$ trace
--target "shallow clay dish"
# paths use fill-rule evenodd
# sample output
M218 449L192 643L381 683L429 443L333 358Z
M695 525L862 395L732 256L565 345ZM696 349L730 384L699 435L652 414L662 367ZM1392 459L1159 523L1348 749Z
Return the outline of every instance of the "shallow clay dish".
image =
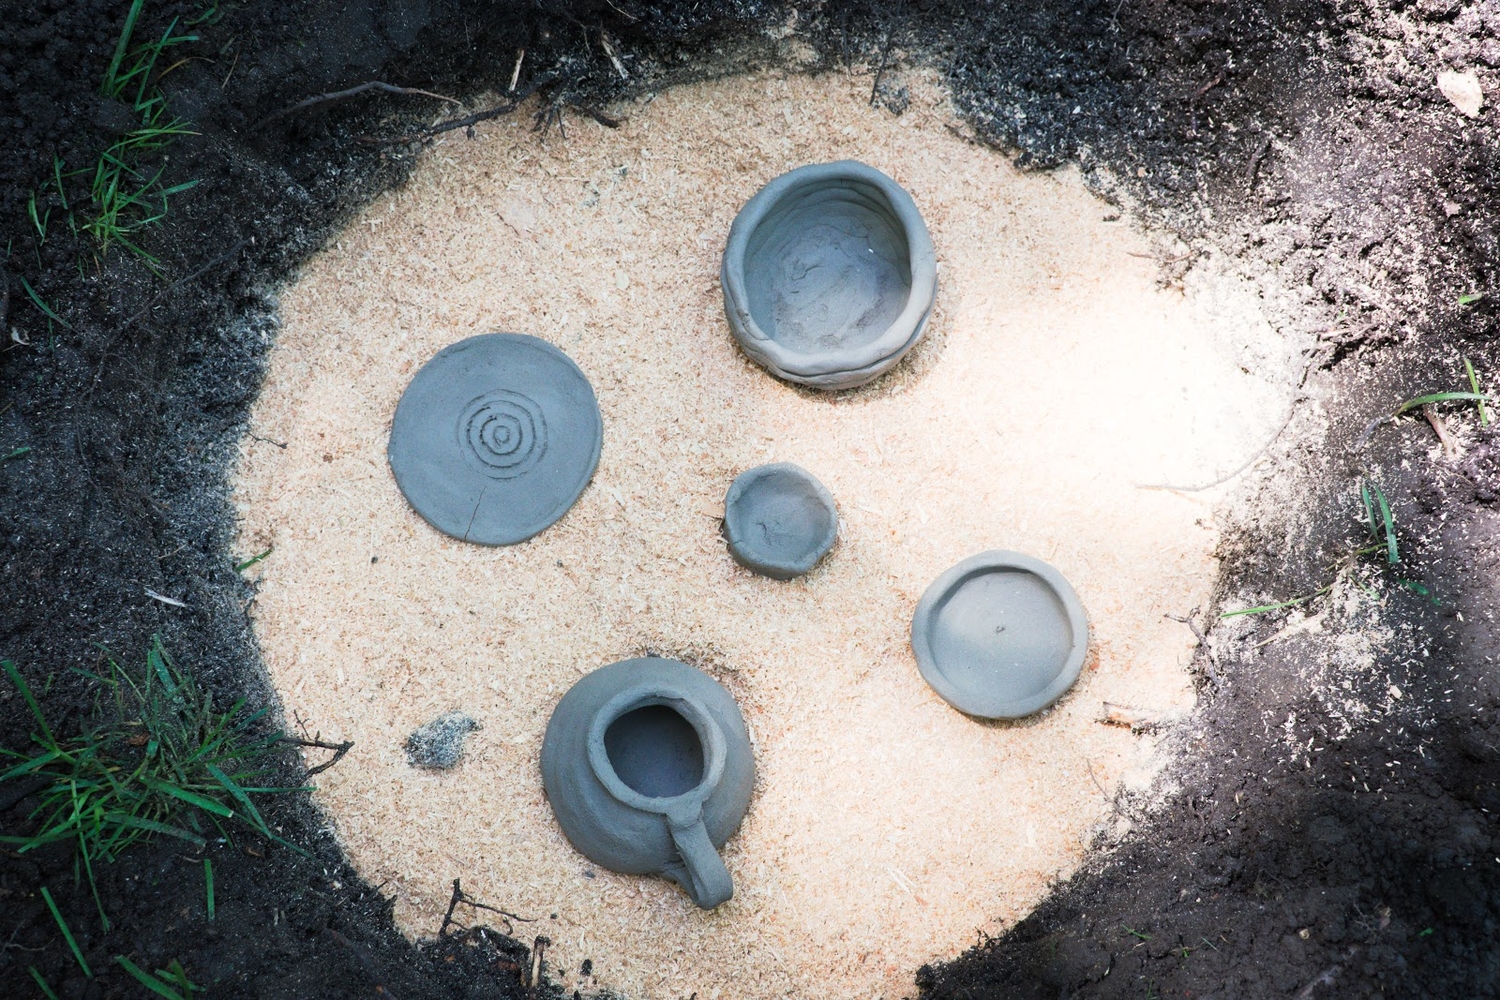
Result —
M414 377L398 402L388 445L388 459L399 488L415 510L438 530L463 540L491 545L509 545L529 539L559 519L575 502L592 477L601 452L602 422L593 390L577 364L550 343L527 335L500 333L471 337L441 350Z
M725 500L725 528L731 553L739 563L760 574L783 580L806 574L831 548L837 535L838 516L833 497L817 478L793 463L776 463L755 467L740 474L731 485Z
M733 222L722 261L721 280L730 330L746 354L784 380L827 390L851 388L871 381L896 363L922 336L936 291L936 260L928 230L910 195L884 173L854 160L801 167L772 180L745 204Z
M922 676L937 693L961 712L984 719L1015 719L1038 712L1058 700L1077 680L1087 651L1089 632L1086 614L1073 589L1056 569L1034 558L1019 553L996 550L970 557L946 571L925 591L912 622L912 645Z

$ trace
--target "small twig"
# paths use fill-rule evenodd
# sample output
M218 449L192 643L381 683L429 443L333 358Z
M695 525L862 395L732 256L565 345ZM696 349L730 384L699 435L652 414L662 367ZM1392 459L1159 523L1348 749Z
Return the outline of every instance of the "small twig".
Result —
M1265 156L1270 149L1272 141L1270 136L1266 136L1259 145L1248 162L1245 172L1247 190L1253 190L1256 183L1258 171Z
M1193 97L1194 102L1201 98L1210 90L1223 82L1222 74L1217 76L1212 80L1204 84L1195 90Z
M1139 258L1156 260L1159 264L1163 265L1178 262L1186 259L1194 255L1198 251L1190 250L1188 252L1169 258L1161 258L1154 254L1134 252L1127 251L1128 255Z
M588 105L576 101L568 100L566 105L588 116L605 127L613 129L619 128L622 124L621 120L613 118Z
M188 606L184 602L159 593L149 588L144 588L145 595L167 605L179 608L187 608Z
M259 122L257 126L263 126L273 121L300 111L343 100L371 91L376 91L399 95L411 95L424 96L461 106L462 102L456 99L421 89L397 86L379 81L371 81L344 90L316 95L266 117Z
M526 53L526 48L517 48L517 55L513 70L507 90L507 94L514 94L519 81L521 71L524 61Z
M1457 453L1457 447L1448 433L1440 414L1436 410L1434 404L1429 403L1423 405L1421 409L1424 416L1433 428L1439 439L1444 453L1450 457Z
M872 83L872 87L868 105L873 108L877 98L881 81L887 65L890 45L890 34L888 29L885 34L880 52L880 60Z
M533 82L518 92L513 92L507 102L485 110L461 117L444 121L432 126L398 136L381 138L373 137L359 137L363 144L383 146L428 141L443 133L457 129L472 129L474 125L514 112L527 99L543 87L555 81L557 76L549 74Z
M480 902L462 891L460 878L454 878L450 903L439 931L440 938L446 933L449 927L457 924L453 916L458 905L462 903L474 908L496 913L506 920L507 926L506 933L511 934L515 930L509 921L534 922L538 918L525 918L501 909Z
M1297 995L1297 1000L1310 1000L1318 986L1331 986L1343 967L1341 962L1333 965L1324 970L1304 987ZM1343 957L1343 961L1349 961L1358 951L1358 947L1351 947Z
M1196 618L1200 609L1196 606L1185 616L1178 616L1167 612L1164 617L1187 625L1196 639L1195 656L1202 655L1207 665L1207 670L1210 682L1217 688L1219 681L1217 661L1208 642L1206 634L1198 624Z
M224 91L236 68L240 57L240 53L236 52L235 56L230 68L221 84L221 93Z
M1101 795L1106 801L1110 801L1110 796L1099 781L1092 768L1091 762L1085 757L1086 769L1096 789L1100 791Z
M607 32L601 29L599 35L601 47L611 62L614 68L622 81L627 80L629 75L613 44Z
M339 762L342 758L354 745L354 741L346 741L339 743L331 743L315 739L308 739L283 735L280 739L282 742L305 748L316 748L336 751L334 756L329 760L306 771L305 777L310 778L327 770Z
M540 977L541 967L545 950L551 943L548 937L540 935L534 939L532 953L532 961L528 986L529 996L535 996Z
M1169 484L1136 484L1137 489L1187 493L1211 490L1235 478L1255 464L1271 447L1287 429L1296 412L1295 400L1285 419L1275 433L1254 453L1244 462L1230 472L1206 484L1190 486L1177 486Z
M1103 707L1104 715L1099 721L1105 724L1129 728L1134 733L1153 730L1160 725L1160 716L1156 713L1141 709L1104 702Z

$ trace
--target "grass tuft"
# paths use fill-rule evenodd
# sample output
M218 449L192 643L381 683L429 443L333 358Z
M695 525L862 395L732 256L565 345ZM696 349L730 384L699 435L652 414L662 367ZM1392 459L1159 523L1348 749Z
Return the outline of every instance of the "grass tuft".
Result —
M164 969L157 969L155 976L147 972L123 955L116 955L116 961L122 968L142 985L165 1000L188 1000L192 993L204 989L189 980L180 962L174 960Z
M108 923L95 884L95 868L139 840L157 835L170 836L202 848L214 834L230 840L233 823L304 854L271 830L250 796L296 790L260 785L279 754L282 734L256 735L254 731L267 710L247 712L242 699L223 712L215 710L207 693L190 676L175 665L157 637L149 649L143 669L131 672L110 659L105 674L82 673L100 683L99 723L73 739L61 740L53 732L28 686L10 660L0 664L25 701L40 731L32 734L33 753L0 750L0 758L11 757L15 765L0 775L0 784L22 777L45 778L32 818L40 823L30 836L4 835L0 840L22 853L56 842L72 842L107 929Z

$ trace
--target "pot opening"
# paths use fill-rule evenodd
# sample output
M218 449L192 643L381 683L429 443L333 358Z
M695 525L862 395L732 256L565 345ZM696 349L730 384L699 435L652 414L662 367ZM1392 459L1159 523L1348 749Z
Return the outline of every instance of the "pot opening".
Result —
M899 216L882 190L867 182L842 178L824 181L788 192L763 218L749 237L743 265L749 307L756 324L772 338L800 354L855 349L877 340L904 311L911 289L910 247Z
M621 715L607 727L604 738L607 757L616 774L625 785L644 796L655 798L671 798L691 792L702 783L705 771L705 754L701 738L692 723L669 705L652 704L633 709Z

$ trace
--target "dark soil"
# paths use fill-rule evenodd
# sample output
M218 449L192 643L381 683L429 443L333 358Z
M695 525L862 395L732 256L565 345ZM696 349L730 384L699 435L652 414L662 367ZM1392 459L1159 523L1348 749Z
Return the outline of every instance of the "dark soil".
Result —
M1461 354L1489 374L1500 364L1492 299L1460 307L1459 295L1498 289L1500 153L1493 108L1467 121L1435 89L1437 68L1477 68L1492 93L1500 60L1500 3L1421 0L1415 4L1019 0L981 9L948 0L873 5L840 1L798 7L797 30L832 64L870 75L873 95L899 114L903 64L926 59L947 71L977 140L1039 168L1077 162L1103 195L1130 203L1181 243L1163 251L1165 282L1207 253L1257 270L1273 314L1320 334L1302 411L1272 449L1262 503L1229 513L1221 598L1289 599L1322 587L1360 538L1352 517L1359 477L1375 476L1394 501L1403 561L1358 571L1385 598L1372 620L1328 608L1323 632L1276 637L1286 613L1233 620L1212 630L1200 654L1201 712L1172 738L1184 753L1158 806L1118 799L1123 829L1019 926L944 966L917 969L914 989L935 996L1491 996L1499 990L1500 638L1494 618L1500 586L1500 434L1484 432L1461 461L1431 458L1431 429L1414 419L1377 430L1368 449L1350 452L1370 418L1420 391L1463 388ZM0 223L11 335L0 358L0 649L41 692L54 728L74 732L86 722L94 694L72 667L96 667L102 651L137 660L154 633L222 699L272 703L245 612L253 595L232 568L226 474L275 329L274 286L368 199L406 176L414 147L383 142L446 113L433 98L373 92L266 120L310 96L376 80L463 98L507 87L518 48L528 51L520 82L578 128L611 98L790 51L780 31L793 5L729 0L504 4L434 0L223 5L173 57L161 89L196 130L149 164L169 183L201 182L175 198L165 225L141 237L162 274L117 248L102 259L59 219L89 199L86 175L49 190L56 155L68 170L87 168L131 123L97 91L130 3L124 0L14 4L0 21L0 117L10 152L0 163ZM176 958L214 997L518 996L547 918L410 945L394 930L386 901L347 867L316 811L299 795L266 802L273 822L312 859L249 838L212 847L218 915L207 924L201 853L162 843L132 850L102 873L100 888L116 928L104 934L66 853L0 854L0 994L34 996L33 965L63 998L143 994L112 957L155 969ZM207 4L148 1L136 38L158 37L172 17L197 18ZM96 975L80 975L37 891L53 891ZM0 693L0 740L22 748L30 728L21 699ZM1359 670L1345 669L1346 640L1372 628L1389 634ZM0 827L25 832L31 801L0 787ZM599 44L602 28L632 74L621 83ZM42 242L28 212L33 191L52 221ZM22 278L66 324L50 321L21 285Z

